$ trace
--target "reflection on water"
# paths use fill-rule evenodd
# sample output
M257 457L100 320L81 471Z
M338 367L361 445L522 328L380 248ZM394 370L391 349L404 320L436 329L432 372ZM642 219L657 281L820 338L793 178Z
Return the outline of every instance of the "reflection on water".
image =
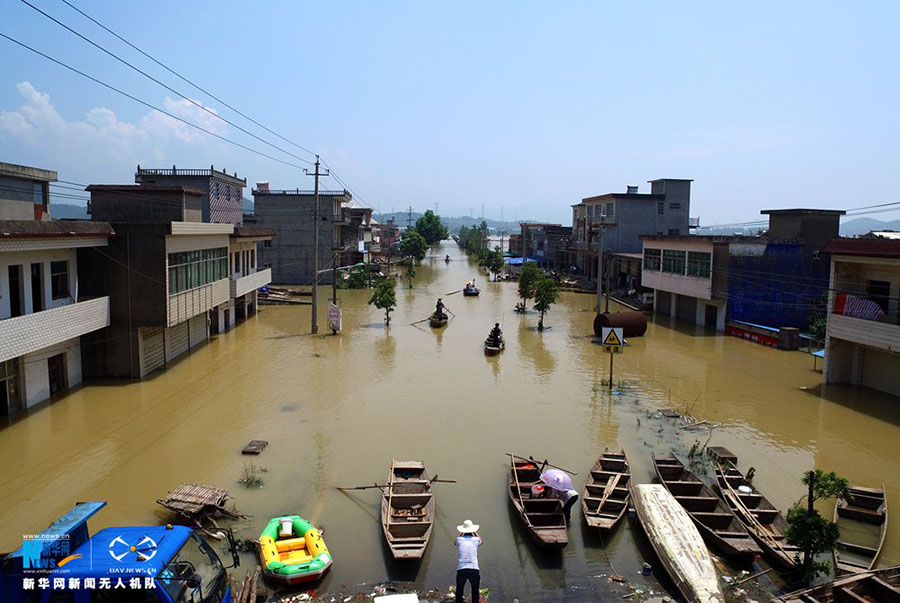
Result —
M0 483L0 551L17 547L22 534L40 530L79 500L109 500L109 506L92 521L92 529L113 525L167 522L174 518L153 502L185 480L229 488L237 509L254 517L234 525L241 538L256 538L270 516L296 512L323 526L335 563L321 588L350 592L389 578L413 582L416 587L446 589L455 575L454 529L466 517L481 524L486 545L479 551L484 583L499 600L590 599L585 593L627 593L607 580L611 572L656 589L656 577L639 577L641 563L652 555L632 521L624 522L604 544L589 533L575 512L568 547L553 557L536 550L507 508L505 452L528 452L577 471L576 487L604 447L626 449L636 483L651 479L650 452L686 451L694 441L705 442L709 431L680 432L654 412L657 408L679 408L718 424L710 444L726 446L739 456L741 468L757 467L755 484L783 510L804 493L797 477L811 466L832 470L863 486L887 482L889 500L900 500L894 476L900 473L900 408L897 399L847 387L823 387L808 355L775 350L687 328L666 318L650 324L645 337L631 339L623 355L615 357L616 388L612 393L601 384L608 372L608 357L591 341L594 297L565 292L545 318L551 329L537 332L538 313L515 314L516 283L488 283L451 243L433 255L451 254L453 263L425 259L412 288L397 287L398 305L386 330L381 311L367 304L369 291L341 291L345 331L339 336L309 336L309 306L269 307L233 331L217 337L173 367L142 383L90 385L0 431L3 479ZM370 484L383 480L392 459L424 459L430 472L459 483L436 485L437 514L432 543L418 568L391 562L380 531L378 490L339 492L334 487ZM263 488L247 489L238 482L248 460L239 451L251 439L269 440L269 446L252 462L262 469ZM441 331L409 324L428 317L440 295L456 316ZM483 341L494 322L501 322L508 346L500 356L484 358ZM900 522L892 523L881 564L900 564ZM448 294L476 276L483 293L477 299ZM248 553L238 575L257 563Z

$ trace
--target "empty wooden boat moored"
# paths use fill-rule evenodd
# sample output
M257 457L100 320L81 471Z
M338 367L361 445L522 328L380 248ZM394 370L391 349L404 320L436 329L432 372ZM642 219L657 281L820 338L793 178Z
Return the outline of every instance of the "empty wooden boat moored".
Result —
M431 484L423 461L400 461L392 460L387 482L382 491L381 513L382 527L389 548L395 559L417 559L422 557L428 544L433 526L435 506Z
M839 498L835 504L834 519L840 529L840 539L834 551L834 566L837 575L861 572L874 569L882 550L887 532L888 519L885 487L882 482L881 490L857 486L849 486L849 499ZM879 535L867 534L867 528L866 524L879 526Z
M551 548L564 548L568 543L568 535L562 500L554 496L550 496L540 478L543 468L534 461L521 456L509 455L510 464L508 472L508 494L510 502L535 544L540 547ZM540 490L544 494L537 494Z
M631 496L637 517L660 561L680 592L688 602L705 603L724 603L725 599L720 587L717 572L702 537L685 510L664 486L652 484L631 485Z
M895 602L900 601L900 565L888 568L858 573L848 576L841 577L829 583L781 596L778 600L784 603L835 603L847 601L866 602Z
M713 468L719 493L768 556L779 568L789 570L799 562L800 549L787 543L785 537L785 532L788 526L783 514L749 482L741 472L732 464L727 468L713 461Z
M602 530L610 530L620 522L626 511L630 500L630 470L624 450L612 453L607 447L598 458L589 472L584 488L582 500L583 515L588 526Z
M662 483L683 507L694 521L704 539L718 547L724 554L736 557L750 557L762 554L762 551L745 527L730 508L705 484L691 472L676 457L657 457L653 454L653 461L657 475Z

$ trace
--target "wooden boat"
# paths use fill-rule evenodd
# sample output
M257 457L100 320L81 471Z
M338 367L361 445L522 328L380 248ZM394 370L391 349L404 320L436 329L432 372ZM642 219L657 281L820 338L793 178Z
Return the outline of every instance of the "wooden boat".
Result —
M568 543L568 534L562 501L555 497L546 495L551 488L546 488L545 495L534 495L532 486L544 486L539 477L544 467L540 467L533 461L519 456L511 455L508 476L508 490L509 500L533 541L538 547L555 548L564 548Z
M438 315L437 313L433 313L429 318L429 322L431 327L436 328L442 327L446 325L449 319L446 314Z
M894 602L900 601L900 566L893 567L863 572L839 578L832 582L812 588L790 593L782 596L777 600L783 603L837 603L847 601L863 601Z
M386 485L382 490L381 515L383 531L389 548L395 559L417 559L422 557L430 539L435 513L435 506L431 484L423 461L392 461Z
M873 569L881 553L887 532L888 518L885 488L883 483L880 490L852 485L849 489L850 499L839 498L835 504L834 522L838 524L840 531L840 539L834 551L834 564L836 574L857 573ZM860 523L880 526L880 532L876 543L874 537L867 543L865 536L859 537L852 533L855 523L858 528Z
M724 603L725 599L720 587L716 570L704 541L688 514L671 493L663 485L647 484L630 486L631 497L637 517L660 561L680 592L688 602L705 603Z
M724 554L737 557L761 555L762 551L741 522L734 513L714 492L692 473L675 457L665 457L659 458L653 455L653 463L660 481L686 510L697 526L701 534L707 541L717 546Z
M466 286L463 290L463 296L477 296L480 294L480 290L474 286Z
M489 356L496 355L505 349L505 342L501 335L499 346L495 344L490 336L484 341L484 353Z
M589 472L584 488L582 499L583 515L589 527L605 530L611 530L622 520L630 501L629 483L630 479L630 470L624 450L611 453L607 447L598 458Z
M763 495L756 489L734 465L727 468L714 462L713 468L716 479L716 488L718 492L768 556L781 569L789 570L800 562L801 549L786 543L785 532L788 526L783 514Z

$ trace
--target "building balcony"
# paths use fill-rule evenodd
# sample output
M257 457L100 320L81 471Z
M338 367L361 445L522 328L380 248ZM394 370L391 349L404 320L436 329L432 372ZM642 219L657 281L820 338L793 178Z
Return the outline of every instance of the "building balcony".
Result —
M230 279L225 278L168 296L167 305L167 326L174 326L210 310L222 303L226 303L230 298Z
M271 269L267 268L238 278L230 278L230 297L233 299L246 294L271 283L272 278Z
M896 353L900 353L900 325L833 313L829 313L827 324L827 336L852 342L858 344Z
M109 305L109 297L101 297L0 321L0 362L12 359L108 326L110 322Z

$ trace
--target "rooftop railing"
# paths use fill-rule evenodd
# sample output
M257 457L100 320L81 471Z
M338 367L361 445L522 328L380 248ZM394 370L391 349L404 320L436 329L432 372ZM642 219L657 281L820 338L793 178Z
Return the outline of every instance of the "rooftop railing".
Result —
M172 168L142 168L139 164L136 171L136 178L142 176L195 176L204 177L221 176L238 180L246 184L246 178L242 179L238 177L236 172L232 175L223 170L216 170L213 165L208 169L180 169L173 165Z
M313 196L316 192L312 190L290 189L252 189L252 195L299 195ZM348 199L352 197L351 193L347 189L342 190L319 190L319 196L330 196L334 197L339 196L346 196Z

